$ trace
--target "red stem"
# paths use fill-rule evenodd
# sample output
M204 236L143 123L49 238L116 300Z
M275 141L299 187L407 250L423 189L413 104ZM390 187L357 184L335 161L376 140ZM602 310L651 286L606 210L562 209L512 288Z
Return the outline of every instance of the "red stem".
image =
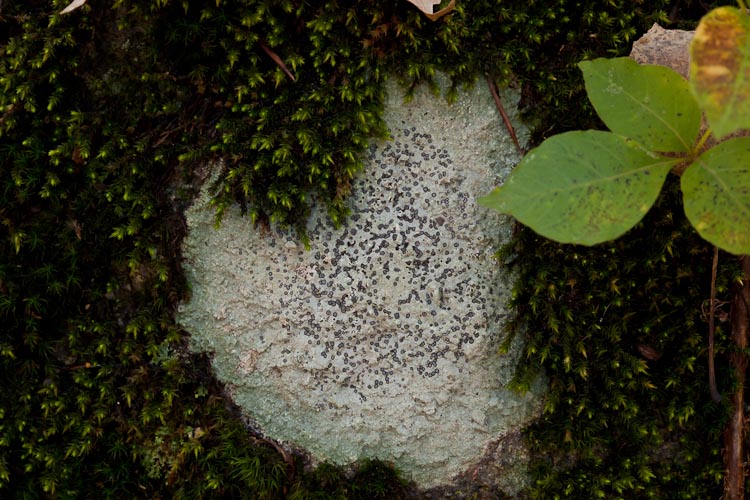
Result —
M497 108L501 115L503 121L515 145L520 153L523 154L523 150L520 145L511 122L506 112L499 96L496 85L489 75L486 75L487 81Z

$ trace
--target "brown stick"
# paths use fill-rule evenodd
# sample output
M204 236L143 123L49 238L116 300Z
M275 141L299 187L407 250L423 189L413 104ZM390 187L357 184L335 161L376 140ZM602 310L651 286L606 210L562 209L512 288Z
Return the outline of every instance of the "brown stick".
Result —
M747 367L747 359L744 352L747 347L747 337L750 326L750 256L746 255L742 257L743 279L734 294L731 314L732 320L732 338L735 345L735 351L730 354L730 361L734 369L736 388L732 398L733 408L733 413L725 431L724 440L725 444L724 459L727 470L725 481L725 499L730 500L744 500L744 479L745 475L743 443L744 437L744 396L745 374Z
M708 367L709 365L709 385L711 397L714 402L720 403L722 398L717 388L714 359L715 316L716 302L716 282L718 266L718 247L714 246L714 251L711 276L710 301L709 324Z
M515 145L520 153L523 154L524 152L520 145L513 127L500 99L496 85L489 75L485 75L494 100L497 108L500 113L504 123Z

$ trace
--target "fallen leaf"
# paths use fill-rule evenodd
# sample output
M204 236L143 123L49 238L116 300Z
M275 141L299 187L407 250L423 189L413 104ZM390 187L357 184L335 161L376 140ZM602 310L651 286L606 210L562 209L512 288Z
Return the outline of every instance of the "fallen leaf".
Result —
M662 354L652 347L648 345L638 345L637 347L641 355L645 358L652 361L656 361L661 358Z
M75 10L79 8L85 4L87 0L73 0L69 5L60 12L60 14L66 14Z
M455 0L451 0L447 6L435 12L433 12L435 6L440 4L442 0L406 0L414 5L427 16L430 20L435 21L446 14L447 14L453 10L455 6Z

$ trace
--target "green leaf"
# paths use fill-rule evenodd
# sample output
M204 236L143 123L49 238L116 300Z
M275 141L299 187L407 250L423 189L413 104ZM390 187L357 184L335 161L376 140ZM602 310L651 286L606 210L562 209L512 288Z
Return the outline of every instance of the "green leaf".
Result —
M750 254L750 138L743 137L728 140L705 152L685 171L681 179L685 212L689 220L703 238L722 249L735 254Z
M669 152L688 152L693 145L699 132L701 115L688 83L677 73L669 68L652 65L641 65L628 58L586 60L578 64L584 76L588 96L600 117L611 131L636 141L652 151Z
M721 138L739 129L750 128L750 16L733 7L721 7L713 10L703 17L696 30L690 49L691 60L690 77L693 91L715 135Z
M511 215L543 236L560 242L591 245L617 238L640 221L655 201L667 174L681 160L662 157L644 150L636 143L618 135L600 131L574 131L551 137L526 155L504 185L478 200L480 205Z

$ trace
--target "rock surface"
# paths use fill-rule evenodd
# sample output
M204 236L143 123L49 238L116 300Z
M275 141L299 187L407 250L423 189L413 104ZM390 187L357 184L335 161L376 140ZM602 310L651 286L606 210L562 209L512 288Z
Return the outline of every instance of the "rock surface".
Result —
M366 457L389 461L422 487L436 487L480 470L492 471L484 478L512 494L523 486L527 455L521 445L504 446L537 413L544 382L524 397L506 389L519 355L518 344L507 354L499 353L513 280L493 259L499 242L510 237L511 222L476 205L475 199L499 183L520 159L485 85L478 85L450 106L421 88L407 105L399 88L390 84L385 116L393 138L370 147L364 171L353 181L352 214L343 227L334 229L323 214L315 211L308 226L312 248L306 251L289 233L256 231L237 211L227 213L220 229L216 230L205 192L187 213L189 233L184 244L185 266L193 297L179 308L178 320L190 333L193 350L214 352L214 369L235 401L267 436L305 449L316 459L345 464ZM503 98L522 142L528 132L513 113L519 95L506 91Z
M689 75L689 45L694 35L694 31L676 30L672 29L668 30L655 23L641 38L634 42L630 57L641 64L656 64L672 68L687 79Z

